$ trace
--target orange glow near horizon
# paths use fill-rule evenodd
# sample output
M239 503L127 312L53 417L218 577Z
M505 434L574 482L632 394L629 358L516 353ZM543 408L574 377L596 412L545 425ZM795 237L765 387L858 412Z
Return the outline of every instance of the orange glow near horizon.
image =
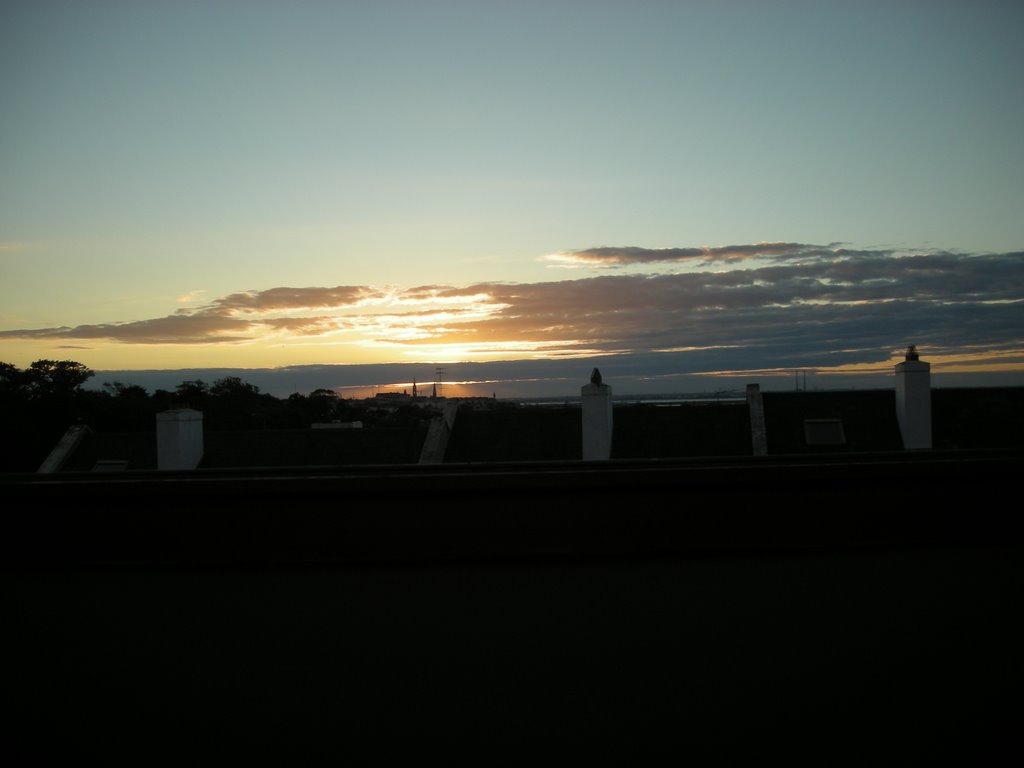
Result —
M447 398L491 397L502 382L498 381L444 381L436 382L432 381L417 381L415 385L419 398L430 398L436 383L439 396ZM404 393L412 396L413 381L369 385L353 385L337 386L332 389L341 397L351 399L369 399L378 394L393 393Z
M24 368L39 359L74 359L95 370L171 370L213 368L280 368L296 365L366 364L406 362L452 365L460 363L517 360L571 360L628 354L631 350L605 349L571 340L517 341L481 341L477 343L446 343L418 339L413 343L390 341L304 339L256 341L226 344L113 344L109 343L61 344L51 341L7 340L3 360ZM931 364L933 373L1024 373L1024 348L941 350L930 351L924 346L920 351L922 359ZM844 375L874 375L891 373L895 365L903 360L904 349L893 350L887 360L847 363L831 366L745 368L686 372L679 374L706 377L790 377L797 368L821 376ZM661 348L659 352L674 353L736 347L730 346ZM245 350L244 362L227 352L226 347Z
M1005 350L980 352L930 353L925 350L919 350L922 361L932 364L932 373L1024 373L1024 349ZM888 361L853 363L822 367L811 366L803 367L769 368L698 372L691 374L696 376L715 377L759 376L764 377L792 377L797 370L820 376L839 375L874 375L894 372L895 366L904 360L904 351L893 354ZM1000 362L1004 358L1020 358L1019 361Z

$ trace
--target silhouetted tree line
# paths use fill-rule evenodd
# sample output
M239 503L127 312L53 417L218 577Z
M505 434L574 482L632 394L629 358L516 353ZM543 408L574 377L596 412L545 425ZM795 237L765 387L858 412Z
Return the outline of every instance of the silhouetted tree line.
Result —
M95 373L76 361L37 360L24 370L0 361L0 410L4 423L0 445L0 471L35 471L70 425L82 422L98 432L126 432L155 431L155 414L169 409L187 407L203 411L206 429L221 430L308 428L313 422L361 420L368 426L391 427L414 427L424 425L431 415L409 405L392 411L374 408L363 401L345 400L329 389L317 389L307 395L296 393L282 399L259 391L258 387L232 375L209 383L199 380L182 381L173 391L158 389L151 394L141 386L116 382L104 384L101 390L82 387Z

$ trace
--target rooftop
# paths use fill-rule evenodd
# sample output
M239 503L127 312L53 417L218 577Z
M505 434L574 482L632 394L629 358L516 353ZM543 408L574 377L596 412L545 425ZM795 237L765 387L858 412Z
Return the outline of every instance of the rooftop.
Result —
M370 427L363 429L205 429L202 468L334 466L417 463L427 434L426 420L404 426ZM893 390L762 392L769 455L898 451L902 448ZM752 456L750 409L745 401L677 403L634 403L614 406L612 459ZM447 463L470 463L578 460L581 454L581 411L574 405L520 406L497 402L485 408L475 401L473 407L459 408L444 455ZM1024 446L1024 388L968 388L931 390L935 449L968 449L1011 448ZM60 466L63 471L156 469L156 441L152 431L106 433L88 431Z
M498 753L520 763L563 754L573 761L621 763L725 754L782 740L791 750L821 738L814 757L874 759L881 753L904 762L963 754L992 761L1017 745L1016 693L1021 686L1019 607L1024 597L1024 521L1012 505L983 499L1014 498L1024 458L1020 438L1022 391L934 392L936 450L883 450L892 437L891 392L764 394L769 447L794 451L752 457L747 404L616 407L615 459L579 461L580 409L504 409L458 413L445 464L416 464L423 431L349 430L207 430L204 466L196 470L1 474L0 554L6 565L13 665L6 692L17 703L5 751L26 762L97 756L149 761L207 755L380 762L407 753ZM104 444L151 462L154 434L83 439L79 469L102 457ZM806 420L841 420L845 444L804 446ZM341 456L396 458L406 461L331 463ZM971 446L1001 440L1012 445L980 450ZM286 466L299 457L327 464ZM237 468L209 466L221 455Z

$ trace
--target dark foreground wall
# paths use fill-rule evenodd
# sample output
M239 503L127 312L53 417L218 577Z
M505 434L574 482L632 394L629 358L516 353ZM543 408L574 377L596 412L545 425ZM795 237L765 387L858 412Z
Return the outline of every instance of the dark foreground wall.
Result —
M830 763L845 757L911 762L959 753L974 760L1019 747L1022 633L1017 622L1024 585L1017 511L992 503L998 490L1015 487L1019 456L989 455L847 463L620 465L413 472L345 473L151 479L141 484L48 484L12 479L6 484L4 606L9 645L5 695L12 706L7 743L24 761L44 763L69 754L134 760L236 758L260 754L284 759L388 757L618 763L664 754L675 761L744 751L806 753Z
M328 562L360 563L532 557L773 552L814 547L837 548L1003 542L1021 528L1015 503L1022 453L1004 452L940 452L732 459L360 467L169 473L74 474L11 476L0 479L0 492L8 503L0 522L0 553L6 561L33 564L136 562L247 564Z

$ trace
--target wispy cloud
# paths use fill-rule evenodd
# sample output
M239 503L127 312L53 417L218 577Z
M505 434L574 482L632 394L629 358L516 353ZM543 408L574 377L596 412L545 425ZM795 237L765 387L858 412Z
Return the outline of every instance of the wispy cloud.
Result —
M199 308L182 307L173 315L143 320L37 329L0 331L0 338L102 339L123 343L150 344L211 344L251 341L270 332L288 332L299 335L316 335L330 332L346 325L342 319L331 315L310 316L303 313L309 310L344 309L387 294L381 290L362 286L339 286L335 287L290 288L284 287L260 291L243 291L219 298ZM179 302L200 292L195 291L179 298Z
M890 255L892 251L858 251L846 249L835 243L825 246L795 243L774 242L753 244L711 247L663 248L647 248L631 246L613 247L605 246L559 252L541 258L555 266L572 267L605 268L644 264L670 263L709 264L716 263L735 264L753 259L805 261L842 259L857 256L880 257Z
M208 292L203 289L197 289L188 292L176 298L176 302L184 304L191 303L196 301L204 294Z
M287 310L336 308L356 305L364 301L381 298L387 294L383 290L362 286L339 286L327 288L318 287L296 288L281 287L260 291L249 291L241 292L217 299L206 308L209 313L228 312L254 313Z
M851 250L831 245L772 243L705 249L589 249L572 253L616 263L641 263L670 260L697 264L710 260L727 266L719 270L694 269L668 274L609 274L578 279L532 283L485 282L466 286L432 285L402 289L361 286L282 288L234 293L165 317L101 324L0 331L0 338L71 340L94 339L129 344L232 344L278 336L353 343L390 349L401 359L485 359L523 357L549 358L609 354L674 354L703 360L707 370L772 369L781 366L836 366L888 359L893 349L915 342L936 355L954 356L969 347L982 357L961 358L961 365L975 365L979 359L1019 366L1019 350L1024 347L1024 252L973 255L948 252L896 253L889 250Z
M164 317L138 321L26 330L0 331L0 338L51 339L102 339L125 343L165 344L218 343L246 340L252 338L248 332L254 327L254 323L226 316L198 313L194 314L178 314Z
M26 253L39 249L40 245L36 243L26 242L20 242L10 241L4 242L0 241L0 256L5 256Z

